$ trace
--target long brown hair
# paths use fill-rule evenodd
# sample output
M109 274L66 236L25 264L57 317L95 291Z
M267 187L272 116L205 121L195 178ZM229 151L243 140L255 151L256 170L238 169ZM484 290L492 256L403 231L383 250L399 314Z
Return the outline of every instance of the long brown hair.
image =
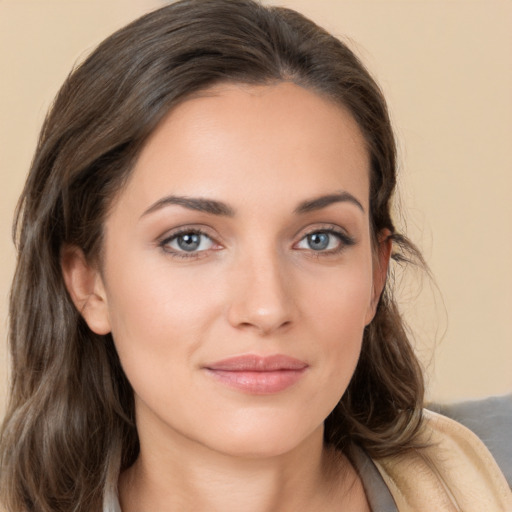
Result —
M99 336L90 331L71 301L62 278L59 254L64 243L80 247L88 259L98 258L102 244L102 228L106 212L126 180L145 141L169 110L189 95L219 82L262 84L288 80L338 102L352 113L365 138L371 159L370 211L373 234L389 229L395 244L395 258L402 261L419 256L407 239L396 233L391 216L391 201L396 182L395 142L384 98L371 76L347 46L301 15L289 9L263 6L251 0L183 0L144 16L106 39L65 81L44 124L28 178L18 206L14 231L19 256L10 299L10 348L13 368L8 409L0 434L0 502L10 511L100 511L105 491L115 486L120 471L132 465L138 454L138 439L134 421L133 393L121 367L111 335ZM343 449L356 442L374 457L396 453L412 447L422 418L423 384L421 371L404 329L388 282L374 319L365 331L359 364L345 394L325 423L325 441Z

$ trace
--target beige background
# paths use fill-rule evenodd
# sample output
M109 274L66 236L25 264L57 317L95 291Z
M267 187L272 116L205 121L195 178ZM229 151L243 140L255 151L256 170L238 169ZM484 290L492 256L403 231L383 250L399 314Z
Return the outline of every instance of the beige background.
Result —
M403 308L416 334L417 348L427 370L430 398L448 401L512 392L512 202L510 198L512 186L512 0L284 0L277 3L298 9L349 42L376 76L388 98L399 141L401 157L401 200L409 235L420 245L433 271L439 292L427 281L418 295L416 286L408 286L402 296ZM56 91L74 63L88 53L102 38L138 15L166 2L153 0L0 0L0 267L0 415L4 405L7 376L6 333L8 289L14 266L14 253L10 237L12 213L28 168L40 125Z

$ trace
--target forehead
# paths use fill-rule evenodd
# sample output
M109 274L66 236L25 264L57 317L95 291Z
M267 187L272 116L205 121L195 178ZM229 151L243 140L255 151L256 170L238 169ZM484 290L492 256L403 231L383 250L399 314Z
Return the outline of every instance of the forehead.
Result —
M298 195L316 196L342 189L355 194L364 206L368 206L369 172L369 159L365 141L355 120L345 108L316 93L292 83L282 82L273 85L253 86L238 84L221 84L198 93L177 105L163 120L146 143L137 161L127 186L135 191L143 202L150 203L164 193L189 194L209 196L239 191L239 198L260 193L267 194L279 187L281 194L292 197L295 190Z

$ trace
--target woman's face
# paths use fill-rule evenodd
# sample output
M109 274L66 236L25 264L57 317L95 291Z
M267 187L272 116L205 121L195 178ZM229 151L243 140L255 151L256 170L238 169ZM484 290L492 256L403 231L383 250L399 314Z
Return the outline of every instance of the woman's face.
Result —
M83 315L97 333L111 330L123 368L135 392L137 423L142 443L190 443L225 453L255 456L285 453L323 431L323 422L345 391L356 366L365 326L371 321L386 271L388 252L381 251L381 266L372 253L369 219L369 158L358 126L346 111L312 92L287 82L271 86L219 85L178 105L164 120L144 147L130 178L106 220L103 269L94 279L94 300L87 305Z

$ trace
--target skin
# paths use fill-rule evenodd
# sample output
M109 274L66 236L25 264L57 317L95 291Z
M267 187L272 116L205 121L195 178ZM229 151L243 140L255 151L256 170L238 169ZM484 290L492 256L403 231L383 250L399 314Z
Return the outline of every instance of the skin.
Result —
M369 160L363 137L349 112L314 93L287 82L269 86L221 85L181 103L165 118L144 147L129 180L114 204L105 223L105 245L101 271L87 262L79 249L69 246L63 251L62 266L69 291L92 331L112 334L124 369L134 389L141 450L139 460L120 478L120 497L124 512L183 510L235 511L369 510L360 480L347 459L323 446L323 422L347 388L359 356L364 327L372 320L385 279L390 249L388 240L372 248L369 215ZM218 360L245 354L285 354L308 364L297 383L277 393L261 394L232 388L212 376L205 368ZM170 196L221 201L229 211L222 214L200 211L164 199ZM183 234L201 230L199 248L188 253L181 248L184 239L175 237L177 228ZM326 233L327 249L312 244L311 233ZM311 201L327 195L330 199L313 207Z

